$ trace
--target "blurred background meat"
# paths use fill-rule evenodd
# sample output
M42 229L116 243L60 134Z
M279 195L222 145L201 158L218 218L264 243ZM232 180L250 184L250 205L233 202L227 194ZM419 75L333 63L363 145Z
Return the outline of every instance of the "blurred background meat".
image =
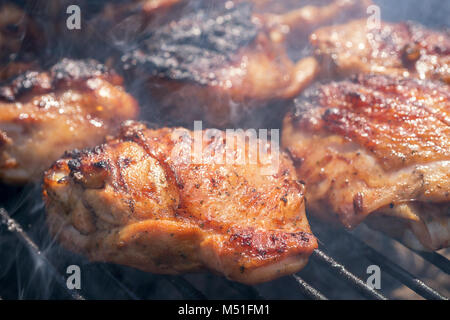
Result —
M338 221L348 228L353 228L368 217L374 215L382 218L377 219L377 226L397 237L413 248L420 249L437 250L450 245L450 235L448 211L450 207L450 127L449 120L450 112L449 87L439 82L425 82L397 77L361 75L348 80L314 85L295 101L296 106L292 112L286 116L283 129L283 143L294 159L299 177L305 180L307 188L308 210L326 220Z
M150 96L158 113L177 123L192 124L194 120L205 120L210 126L223 127L238 123L256 111L262 109L270 102L285 101L296 94L314 78L317 68L315 60L310 58L294 63L288 56L283 44L270 38L263 20L253 15L251 4L247 3L235 4L230 3L199 9L184 15L179 19L157 29L133 51L122 56L125 70L135 71L132 76L148 81L142 84L150 91Z
M208 270L223 275L232 280L249 284L264 282L295 272L304 267L310 254L318 246L305 216L304 187L297 179L291 160L285 153L278 155L270 142L261 140L253 141L268 149L267 155L254 158L251 143L243 133L230 136L223 131L209 132L193 132L183 128L163 128L151 131L143 123L126 122L117 137L92 149L79 152L69 152L45 173L44 190L50 231L70 250L85 254L92 260L118 263L154 273L173 274ZM195 152L196 144L200 144L202 149ZM242 160L230 159L230 153ZM273 165L273 172L266 170Z
M448 31L436 31L412 22L392 23L383 22L378 28L368 27L367 19L362 20L356 20L343 25L325 27L315 31L311 36L311 43L316 48L315 52L323 67L322 73L328 73L328 77L342 76L359 73L389 74L395 76L415 77L421 79L432 79L450 83L450 39Z
M81 148L95 145L103 141L106 135L112 133L121 121L136 117L138 113L137 102L122 88L122 78L94 60L80 61L64 59L47 71L29 70L0 88L0 180L11 183L23 183L40 180L44 170L68 149Z
M12 77L27 70L35 65L39 46L45 46L46 39L44 35L37 25L20 7L8 2L0 2L0 82Z

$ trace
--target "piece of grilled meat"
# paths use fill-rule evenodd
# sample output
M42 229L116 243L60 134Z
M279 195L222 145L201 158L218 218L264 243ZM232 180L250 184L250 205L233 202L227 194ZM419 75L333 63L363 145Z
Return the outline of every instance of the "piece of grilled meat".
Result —
M87 255L92 261L107 261L135 267L145 271L168 274L209 270L243 283L256 283L273 279L299 270L306 264L308 257L317 246L316 238L311 234L304 210L304 187L297 179L291 160L283 153L278 155L270 142L259 140L259 147L268 151L252 158L250 150L258 144L251 145L244 132L234 134L235 141L221 131L194 131L164 128L152 131L139 123L129 121L122 128L120 135L93 149L68 153L45 173L44 193L50 230L66 248Z
M178 19L159 27L146 39L140 43L138 48L121 56L124 69L133 71L134 78L147 80L147 86L155 103L155 107L165 118L185 124L192 124L194 120L205 120L210 126L223 127L236 123L256 109L260 110L271 103L288 99L298 94L315 76L318 65L314 58L308 57L295 63L288 57L282 40L278 36L272 37L274 29L268 30L263 17L254 15L250 3L240 3L226 2L210 7L202 7L188 12Z
M123 120L137 117L138 107L134 99L123 90L122 78L94 60L79 61L63 59L47 71L28 71L14 79L10 84L0 87L0 180L10 183L24 183L37 180L48 167L67 150L95 145L103 141L105 135L113 133Z
M38 53L38 48L45 48L45 40L43 34L31 18L20 8L9 2L2 2L0 5L0 83L23 72L33 66L35 66Z
M316 53L321 62L325 72L332 76L337 74L343 76L355 73L371 73L438 80L450 84L450 39L448 31L435 31L411 22L394 23L382 22L379 27L368 25L367 20L356 20L346 24L322 28L314 32L310 37L312 45L316 48Z
M309 210L323 219L341 222L346 227L353 228L366 218L378 227L401 239L410 246L419 249L436 250L450 245L450 104L449 86L441 83L407 78L395 78L379 75L361 75L349 80L315 85L295 101L295 110L287 115L284 121L282 139L283 145L292 155L299 176L306 182Z

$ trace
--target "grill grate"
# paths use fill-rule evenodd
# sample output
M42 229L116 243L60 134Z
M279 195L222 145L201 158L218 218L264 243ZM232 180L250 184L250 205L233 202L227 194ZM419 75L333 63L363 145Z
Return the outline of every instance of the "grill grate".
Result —
M450 262L448 259L441 255L435 252L428 252L414 251L415 253L419 255L424 259L434 265L447 274L450 274Z
M43 217L43 208L37 189L29 186L21 189L4 188L0 187L0 201L5 204L5 209L0 209L0 300L9 299L17 293L17 297L23 297L25 289L42 285L35 276L36 270L45 270L47 280L53 282L52 293L47 293L45 297L81 300L95 298L103 298L114 291L114 298L131 299L149 299L148 288L151 287L158 292L155 297L168 297L188 299L206 299L211 297L200 288L198 283L184 276L169 276L151 275L127 268L108 264L88 263L84 260L64 251L59 251L52 239L48 240ZM320 224L310 219L313 230L320 240L320 249L314 252L307 267L297 274L284 278L282 285L288 285L294 296L308 299L323 300L333 297L333 290L323 278L328 274L334 285L338 281L344 284L344 288L355 292L355 296L371 299L386 300L388 295L366 285L361 272L357 273L341 254L335 253L343 250L334 250L335 242L355 253L358 259L366 259L378 265L388 275L425 299L447 299L444 295L426 284L395 262L368 245L356 235L343 230L329 232L320 228ZM400 20L411 19L436 26L448 25L446 18L447 6L443 6L442 1L434 0L431 4L415 1L413 6L410 1L398 1L394 7L389 0L376 0L383 10L384 18L391 20ZM67 289L61 266L65 263L58 260L64 255L68 255L70 262L74 259L82 264L92 275L80 292ZM217 284L219 289L228 290L242 298L255 299L262 299L267 296L260 286L248 286L226 280L222 278L205 275L203 280L210 284ZM450 274L450 261L445 257L437 253L408 251L408 254L419 256L431 266L441 270L446 275ZM22 279L21 273L16 269L27 267L31 275L29 279ZM23 6L30 6L26 9L31 12L37 8L25 1L17 1ZM22 249L28 257L23 263L19 256ZM167 284L174 289L164 292L160 292ZM313 273L314 269L318 269L317 274ZM5 237L13 240L4 241ZM417 10L418 7L427 10ZM25 266L19 264L30 264Z
M338 276L340 276L353 285L355 289L359 291L361 294L367 298L372 299L386 300L387 298L380 294L375 290L366 285L362 280L349 271L341 264L337 262L331 257L326 254L322 251L318 249L313 252L312 258L318 260L330 268L330 270Z
M330 232L313 228L314 232L320 240L320 249L316 250L311 257L309 265L315 265L309 268L323 267L335 278L345 283L352 290L364 298L382 300L388 299L383 293L368 286L363 279L350 271L348 267L337 258L329 254L327 249L334 239L338 238L345 243L349 241L357 250L358 254L377 264L381 269L424 298L428 299L447 300L445 296L415 277L409 272L367 244L356 236L344 230L334 230ZM31 190L26 188L13 199L15 204L9 208L9 213L4 209L0 209L0 235L6 235L13 236L17 240L17 245L21 244L29 252L32 262L46 270L60 293L55 297L79 300L94 298L101 298L102 291L92 293L89 288L77 291L68 289L63 275L48 256L53 251L42 247L48 247L44 240L36 240L25 227L26 220L22 219L24 215L33 216L34 223L39 225L39 229L45 233L45 227L43 221L43 204L39 201L35 201L30 204L30 199L36 199L34 194L38 189L33 187ZM114 288L115 292L120 292L120 298L137 300L148 298L135 292L135 282L127 283L121 274L123 267L106 264L87 264L93 267L91 271L96 274L101 272L105 280L98 279L97 287L102 285L102 281L108 282L108 288ZM177 298L197 300L210 298L191 281L182 276L154 275L152 276L171 285L178 294ZM324 293L315 285L318 278L301 272L286 278L294 282L302 297L307 299L322 300L328 299L328 293ZM249 286L222 279L224 286L237 293L240 297L250 299L264 299L264 295L259 291L257 286ZM438 253L413 252L420 256L426 261L447 274L449 273L450 261ZM6 273L0 266L0 283ZM5 297L9 292L0 292L1 297ZM313 226L317 224L314 219L310 219ZM49 247L55 246L51 239ZM2 244L0 240L0 253L2 250ZM23 220L22 225L19 220Z

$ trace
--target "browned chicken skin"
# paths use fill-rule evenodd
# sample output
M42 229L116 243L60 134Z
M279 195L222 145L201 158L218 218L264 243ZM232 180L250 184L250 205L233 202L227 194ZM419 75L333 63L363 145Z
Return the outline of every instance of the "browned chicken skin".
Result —
M123 126L120 135L93 149L69 153L46 172L44 182L44 196L46 203L50 230L69 249L86 255L93 261L107 261L135 267L145 271L168 274L210 270L242 283L256 283L273 279L300 270L306 263L308 257L318 244L311 233L304 211L303 185L298 181L290 159L283 153L279 155L279 163L273 172L264 170L273 165L275 155L270 151L271 145L268 141L262 145L269 148L269 152L255 162L218 162L231 152L235 156L240 153L248 160L249 143L242 132L237 134L238 141L246 141L244 150L241 144L229 144L225 132L217 131L213 138L208 135L208 131L190 131L186 129L148 129L142 124L130 122ZM198 135L203 139L201 152L194 152ZM193 154L202 157L196 162L190 152L194 148Z
M448 86L442 83L372 75L362 75L351 80L318 85L310 89L297 99L295 111L285 117L283 131L283 145L293 157L298 176L306 181L308 205L311 212L326 220L339 221L348 228L352 228L368 217L377 226L399 238L414 248L433 250L450 246L450 223L449 219L450 199L450 99Z
M113 133L122 121L137 117L138 107L134 99L123 90L121 78L94 60L78 61L64 59L47 71L28 71L14 79L11 83L0 88L0 179L9 183L24 183L38 180L45 169L68 149L79 148L96 145L104 140L105 135Z
M413 23L394 23L382 22L379 29L367 25L367 20L356 20L346 24L322 28L314 32L311 36L311 43L316 49L316 53L325 71L332 74L345 75L356 73L371 73L439 80L450 84L450 38L448 32L435 31Z

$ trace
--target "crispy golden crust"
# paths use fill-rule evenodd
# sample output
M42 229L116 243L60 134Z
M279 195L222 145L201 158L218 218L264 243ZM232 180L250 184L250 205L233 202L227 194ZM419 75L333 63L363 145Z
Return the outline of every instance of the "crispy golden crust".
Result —
M410 79L363 75L350 80L320 84L310 89L297 99L295 110L286 116L283 126L283 145L292 155L299 177L307 183L307 199L311 212L327 220L338 221L350 228L356 226L369 215L378 214L401 220L401 234L410 229L406 242L412 246L418 247L417 243L428 249L434 250L449 245L448 213L450 186L450 132L449 119L450 105L447 85ZM426 209L419 203L427 203L442 208L438 210Z
M35 51L37 45L44 47L44 38L40 30L31 18L21 9L12 3L5 2L7 3L0 3L0 59L3 59L12 54L20 54L29 53Z
M140 43L138 48L122 55L123 68L135 75L140 79L147 79L149 88L157 109L162 111L162 115L170 119L180 119L183 124L191 124L195 120L203 119L211 126L224 128L228 125L237 123L256 110L263 108L276 101L284 101L295 96L315 78L318 68L317 62L311 56L294 63L288 56L282 39L273 39L266 28L271 29L263 18L253 15L252 6L248 2L229 5L222 2L212 7L204 6L168 23L157 27L149 37Z
M67 248L86 254L92 260L108 261L132 266L147 271L161 273L176 273L197 271L208 269L244 283L255 283L269 280L301 269L317 243L309 228L304 212L303 185L297 182L293 166L285 154L281 154L279 168L267 175L262 175L265 164L218 164L209 156L224 156L228 150L243 151L235 146L227 146L224 132L210 138L203 131L203 162L196 163L184 153L193 146L194 133L185 129L167 129L151 130L140 124L131 122L124 125L119 136L94 149L70 154L55 163L45 176L44 191L50 228Z
M47 72L37 71L28 71L12 80L10 84L0 87L0 130L2 138L0 144L0 179L10 183L23 183L39 179L43 171L67 149L88 147L100 143L106 135L112 133L119 125L121 121L137 116L138 109L136 101L124 91L121 85L122 79L94 60L78 61L64 59Z
M0 3L0 82L5 81L21 73L35 65L40 50L44 49L46 45L46 40L42 31L37 25L23 10L11 3L10 2Z
M397 169L409 165L449 159L450 155L450 92L448 86L435 83L378 76L359 76L350 81L333 82L326 85L320 85L313 88L304 95L304 99L297 99L294 123L298 129L307 132L316 133L327 131L331 134L336 134L354 142L371 152L386 169Z
M367 19L351 21L346 24L321 28L313 33L310 38L312 44L316 49L316 55L321 60L324 71L345 76L354 73L373 73L438 80L448 83L450 82L450 40L448 31L435 31L410 22L400 23L392 23L382 22L379 29L368 25Z

